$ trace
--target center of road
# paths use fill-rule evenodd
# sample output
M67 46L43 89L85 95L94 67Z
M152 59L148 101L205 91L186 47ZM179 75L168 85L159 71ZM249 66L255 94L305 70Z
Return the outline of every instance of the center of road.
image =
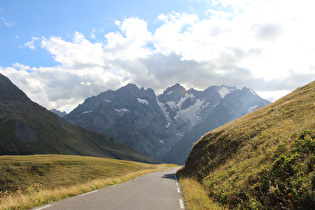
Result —
M172 168L171 170L158 172L147 174L124 183L89 192L78 196L66 199L44 206L36 208L36 210L42 209L49 210L59 209L70 210L85 210L87 209L92 210L96 209L113 210L139 210L143 209L158 210L164 210L185 209L183 197L175 175L178 168Z

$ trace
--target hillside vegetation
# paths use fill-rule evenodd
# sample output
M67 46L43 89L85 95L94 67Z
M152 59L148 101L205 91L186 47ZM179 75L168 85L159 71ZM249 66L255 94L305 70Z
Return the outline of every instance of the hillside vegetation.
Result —
M187 183L187 180L196 181L202 185L209 198L224 207L231 208L262 209L315 209L315 203L315 81L303 87L299 88L288 95L269 105L210 132L201 138L194 146L183 169L178 172L179 178ZM184 198L193 201L187 205L195 209L200 208L203 199ZM191 187L187 184L186 188Z
M123 182L149 172L157 171L160 167L166 165L155 165L136 162L102 158L65 155L29 155L27 156L0 156L0 209L26 209L41 205L64 198L84 193L89 191Z
M157 163L157 162L123 144L116 139L112 138L107 135L98 133L78 126L73 125L39 105L30 100L25 93L18 88L6 77L0 74L0 155L21 155L44 154L53 154L76 155L91 156L120 159L151 163Z

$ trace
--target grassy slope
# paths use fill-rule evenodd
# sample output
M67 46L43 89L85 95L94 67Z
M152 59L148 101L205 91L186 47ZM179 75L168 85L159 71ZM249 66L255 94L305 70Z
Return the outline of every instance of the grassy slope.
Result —
M179 176L199 181L205 188L209 196L217 202L230 208L296 208L300 207L308 209L315 208L315 122L315 81L298 89L270 105L255 111L207 134L195 145L187 160L185 167L179 172Z
M44 154L55 154L78 155L102 157L120 159L131 160L143 162L153 163L157 162L109 137L109 136L102 134L77 126L73 125L37 104L32 101L17 87L7 78L0 74L0 155L21 155Z
M28 156L0 156L0 209L19 207L20 208L29 208L63 198L87 192L91 190L119 183L131 179L144 173L151 172L158 169L162 165L155 165L129 161L101 158L66 155L30 155Z
M0 114L4 113L5 118L0 123L0 139L6 140L0 142L0 154L3 155L21 154L25 155L38 154L69 154L104 157L154 163L155 161L141 154L105 135L97 133L81 127L72 125L54 114L34 103L22 104L18 102L0 102ZM34 131L32 137L27 138L28 133L22 133L22 137L20 139L16 137L15 132L16 124L23 124L23 128L27 126Z

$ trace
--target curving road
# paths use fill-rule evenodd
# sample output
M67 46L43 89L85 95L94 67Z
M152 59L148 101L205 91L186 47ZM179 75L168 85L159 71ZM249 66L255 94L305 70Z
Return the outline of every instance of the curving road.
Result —
M125 183L116 185L87 193L82 195L66 199L47 205L35 208L37 210L41 209L50 210L58 209L69 210L92 210L96 209L111 210L142 210L146 209L155 210L168 210L185 209L182 194L175 175L176 171L180 168L172 168L171 170L147 174Z

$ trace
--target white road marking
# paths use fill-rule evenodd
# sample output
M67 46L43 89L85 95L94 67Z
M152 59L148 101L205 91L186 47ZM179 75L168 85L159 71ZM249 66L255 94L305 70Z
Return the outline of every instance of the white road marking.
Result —
M176 185L178 185L178 182L176 182Z
M177 192L180 193L180 189L178 188L177 187Z
M179 199L179 204L181 209L184 209L185 207L184 203L182 199Z
M94 193L98 191L99 190L95 190L84 194L78 195L81 196L86 196L86 195Z
M50 207L52 205L48 204L50 205L46 205L38 208L35 208L35 210L40 210Z

